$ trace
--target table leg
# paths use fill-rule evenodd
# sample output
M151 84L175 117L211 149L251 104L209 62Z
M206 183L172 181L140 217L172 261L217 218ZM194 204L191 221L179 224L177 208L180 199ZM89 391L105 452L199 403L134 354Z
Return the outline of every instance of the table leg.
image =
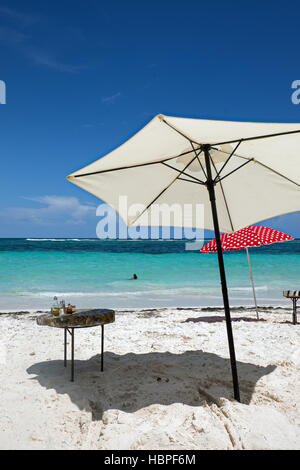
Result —
M71 337L71 382L74 382L74 368L75 370L74 363L74 347L75 333L75 329L73 328L64 328L64 366L67 367L67 333L69 333ZM101 372L105 371L104 370L104 325L101 325Z
M74 382L74 330L75 332L74 328L71 328L71 337L72 341L71 352L71 382Z
M101 334L101 372L103 372L104 368L104 325L101 325L101 331L102 329Z
M67 328L64 328L64 367L67 367Z
M297 323L297 300L295 297L293 300L293 324L296 325Z

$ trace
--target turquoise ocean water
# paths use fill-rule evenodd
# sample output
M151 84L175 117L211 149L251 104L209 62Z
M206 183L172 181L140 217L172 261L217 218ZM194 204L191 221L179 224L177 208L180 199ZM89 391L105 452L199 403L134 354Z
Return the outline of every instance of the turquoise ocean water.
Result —
M54 294L78 306L124 308L162 307L173 306L221 306L222 302L217 258L215 254L202 254L198 251L185 251L185 241L104 241L88 239L0 239L0 311L50 308ZM251 249L250 254L259 305L282 305L291 306L291 302L283 298L282 293L284 289L300 289L300 239L295 241ZM230 300L231 304L248 306L253 304L247 259L245 251L224 253ZM129 279L134 272L140 278L135 281Z

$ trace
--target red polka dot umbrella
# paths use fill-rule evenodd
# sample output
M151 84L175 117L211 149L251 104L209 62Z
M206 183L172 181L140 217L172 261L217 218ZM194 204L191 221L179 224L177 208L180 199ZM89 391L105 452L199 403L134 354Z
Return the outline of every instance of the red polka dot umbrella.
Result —
M268 245L273 243L290 241L294 239L293 237L277 230L261 226L252 226L252 225L232 233L223 233L221 236L222 251L226 251L246 249L248 260L250 273L257 316L259 319L258 312L255 291L253 278L248 249L250 247L256 247L264 245ZM216 253L217 251L216 239L213 239L200 250L203 253Z

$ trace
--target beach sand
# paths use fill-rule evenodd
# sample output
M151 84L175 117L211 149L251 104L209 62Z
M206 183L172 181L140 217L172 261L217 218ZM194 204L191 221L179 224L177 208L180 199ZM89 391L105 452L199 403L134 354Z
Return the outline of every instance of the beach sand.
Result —
M70 383L70 364L66 370L63 364L63 330L37 326L36 321L37 313L0 315L1 334L0 351L0 449L190 449L300 449L300 415L299 410L300 388L300 325L291 325L291 311L277 310L265 310L261 315L262 321L255 321L254 311L236 309L232 314L242 404L232 400L232 385L225 323L221 311L194 309L158 309L156 310L120 311L116 313L116 322L105 327L105 371L100 373L100 327L77 331L75 338L75 383Z

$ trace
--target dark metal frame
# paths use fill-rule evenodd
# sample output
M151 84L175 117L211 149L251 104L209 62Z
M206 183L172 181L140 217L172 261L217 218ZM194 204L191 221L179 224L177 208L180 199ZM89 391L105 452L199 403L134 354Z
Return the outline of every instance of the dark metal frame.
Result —
M71 337L71 382L74 382L74 373L75 369L74 364L74 355L75 329L85 328L84 327L80 327L72 328L65 327L64 330L64 367L67 367L67 336L68 332ZM101 327L101 372L105 371L104 370L104 325L100 325Z
M212 176L210 160L209 145L203 147L207 173L207 187L209 194L216 241L218 257L220 277L221 281L223 299L226 323L229 348L234 392L234 398L238 401L240 401L240 394L235 352L233 334L232 330L230 310L227 285L223 255L220 234L214 187L216 184Z
M254 161L254 159L240 156L235 153L237 149L243 142L300 133L300 130L237 139L229 141L210 144L202 144L192 139L165 120L163 116L160 116L161 121L183 137L188 140L191 146L191 150L183 152L179 155L167 157L163 160L144 163L129 166L73 175L77 178L97 174L102 174L110 172L151 165L162 164L175 171L177 175L155 198L137 218L133 223L135 223L141 216L166 191L178 180L206 186L209 194L216 241L221 283L227 331L233 384L234 394L234 398L240 402L240 395L235 352L227 285L220 234L214 186L219 183L221 187L232 229L233 227L222 185L222 180L234 173L249 163ZM235 148L230 154L219 171L216 170L213 160L210 155L210 150L218 150L226 154L228 153L215 147L226 144L236 144ZM170 161L191 153L195 155L184 168L180 170L166 163ZM186 172L188 168L197 158L206 181L202 181ZM229 161L234 156L247 160L243 164L221 177L222 172ZM298 186L300 185L286 176L281 174L258 161L255 162L270 171ZM202 152L204 153L206 172L199 157ZM293 317L296 322L296 302L295 304ZM212 177L212 163L216 176Z
M292 298L293 304L293 324L296 325L297 323L297 301L300 299L298 298L294 297Z
M292 317L294 326L295 325L297 324L297 302L300 298L300 296L295 294L299 291L296 291L287 291L286 294L284 290L283 295L287 298L288 298L292 300L293 308ZM294 292L294 296L293 293L293 292Z

